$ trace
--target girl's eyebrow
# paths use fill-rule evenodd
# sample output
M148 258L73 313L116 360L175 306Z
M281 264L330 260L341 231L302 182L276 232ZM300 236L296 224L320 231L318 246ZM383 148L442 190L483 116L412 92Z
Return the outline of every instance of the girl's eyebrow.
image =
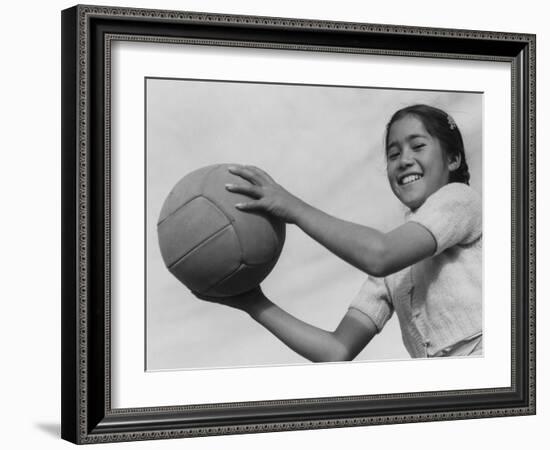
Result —
M393 141L389 143L388 144L386 151L387 152L393 147L394 147L398 146L397 142Z
M413 135L408 135L406 138L406 140L412 140L416 138L427 138L427 136L423 134L411 134Z

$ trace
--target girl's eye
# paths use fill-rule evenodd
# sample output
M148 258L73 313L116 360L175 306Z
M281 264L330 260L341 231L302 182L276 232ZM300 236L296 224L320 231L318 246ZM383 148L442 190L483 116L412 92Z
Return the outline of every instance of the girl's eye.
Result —
M419 150L426 146L425 145L424 143L419 143L421 144L417 144L413 146L414 151L415 150Z
M388 154L388 159L390 160L394 160L399 157L399 152L392 152Z

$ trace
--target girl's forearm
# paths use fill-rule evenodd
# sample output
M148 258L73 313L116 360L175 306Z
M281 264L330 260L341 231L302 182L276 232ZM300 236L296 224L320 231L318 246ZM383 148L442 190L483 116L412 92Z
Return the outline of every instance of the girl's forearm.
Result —
M249 304L246 311L251 317L268 330L291 349L313 362L343 361L353 358L346 346L337 339L333 333L310 325L296 318L273 303L262 294L259 298Z
M307 234L336 255L364 272L374 276L385 276L385 258L386 254L385 241L385 234L375 229L336 218L301 201L300 208L295 212L293 222Z

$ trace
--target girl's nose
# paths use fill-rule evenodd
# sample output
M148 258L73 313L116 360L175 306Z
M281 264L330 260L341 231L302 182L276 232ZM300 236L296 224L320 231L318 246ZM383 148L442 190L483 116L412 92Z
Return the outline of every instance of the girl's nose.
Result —
M414 162L410 151L404 149L401 153L400 156L399 162L401 167L406 167L410 166Z

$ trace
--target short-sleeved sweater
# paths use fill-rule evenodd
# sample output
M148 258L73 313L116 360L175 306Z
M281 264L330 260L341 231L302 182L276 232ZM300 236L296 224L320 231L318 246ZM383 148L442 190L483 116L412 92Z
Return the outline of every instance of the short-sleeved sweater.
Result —
M411 356L415 358L441 355L460 344L482 335L482 212L480 196L472 188L462 183L449 183L434 193L416 210L408 214L407 220L420 224L432 234L436 242L436 250L434 255L400 271L383 278L368 277L350 306L367 315L380 331L395 310L398 317L405 346Z

